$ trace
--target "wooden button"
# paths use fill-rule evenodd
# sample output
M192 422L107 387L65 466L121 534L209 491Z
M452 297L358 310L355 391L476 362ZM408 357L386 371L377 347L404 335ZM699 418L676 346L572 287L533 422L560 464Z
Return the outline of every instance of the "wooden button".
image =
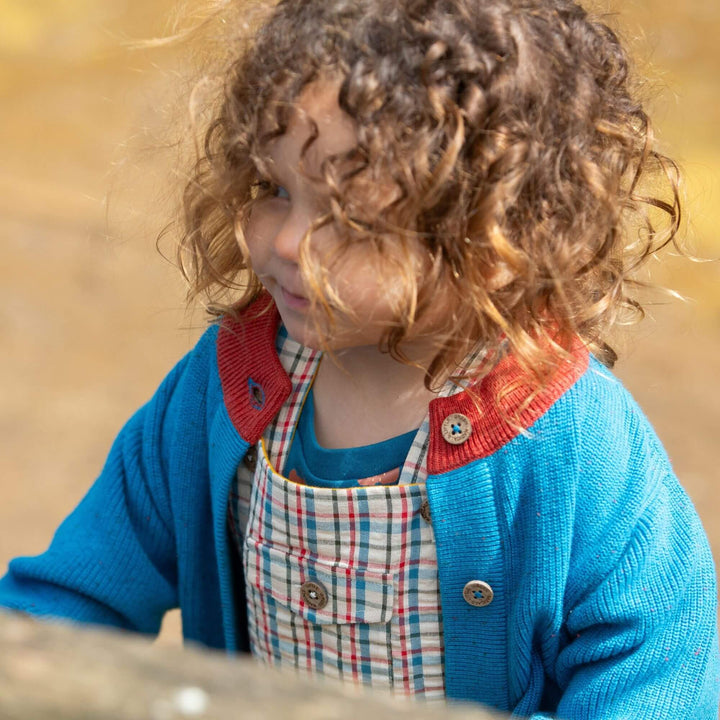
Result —
M466 584L463 590L463 597L468 604L475 607L483 607L488 605L492 602L494 595L493 591L489 584L479 580L472 580Z
M457 445L464 443L468 438L472 431L472 427L470 421L466 415L455 413L446 417L441 426L441 432L444 439L450 444Z
M319 583L311 581L307 581L301 585L301 594L302 598L307 605L313 609L319 610L325 607L328 602L328 596L324 587Z
M424 500L421 504L419 512L421 516L427 523L431 523L431 519L430 506L428 501Z

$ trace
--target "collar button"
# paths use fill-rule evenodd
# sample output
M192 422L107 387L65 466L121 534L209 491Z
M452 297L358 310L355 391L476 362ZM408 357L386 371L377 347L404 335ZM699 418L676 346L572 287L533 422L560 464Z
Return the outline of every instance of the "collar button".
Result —
M453 413L445 418L441 426L441 433L446 442L455 445L463 444L470 437L472 430L472 426L468 417L459 413Z

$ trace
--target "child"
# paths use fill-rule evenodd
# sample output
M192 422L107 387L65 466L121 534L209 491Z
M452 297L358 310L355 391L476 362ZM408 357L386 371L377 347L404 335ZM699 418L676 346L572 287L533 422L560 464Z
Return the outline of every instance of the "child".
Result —
M59 530L45 555L14 560L0 584L0 605L33 613L156 633L165 610L181 607L184 637L215 647L252 653L265 662L388 687L403 695L474 701L532 718L716 718L719 677L714 566L701 525L647 420L610 372L609 328L639 306L628 294L631 271L677 232L679 206L674 165L654 149L648 118L628 90L626 57L614 34L569 0L280 0L227 71L224 94L185 194L185 232L179 257L194 296L206 293L217 321L123 429L97 482ZM671 198L640 188L641 176L667 180ZM665 213L669 228L661 233L653 224Z

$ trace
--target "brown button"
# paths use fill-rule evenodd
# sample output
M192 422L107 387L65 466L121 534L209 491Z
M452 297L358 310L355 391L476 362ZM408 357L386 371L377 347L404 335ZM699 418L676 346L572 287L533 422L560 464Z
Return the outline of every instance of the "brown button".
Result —
M466 602L472 606L479 607L483 607L488 605L492 602L494 595L492 588L485 582L478 580L472 580L466 584L463 590L463 596Z
M446 417L441 426L441 432L445 440L450 444L457 445L464 443L468 438L472 431L472 427L470 421L466 415L455 413Z
M243 464L250 470L254 471L257 461L257 450L255 445L249 447L243 460Z
M306 604L313 609L319 610L325 607L328 602L328 596L324 587L319 583L311 581L307 581L301 585L301 595Z
M425 500L421 503L419 512L421 516L426 522L431 523L431 517L429 501Z

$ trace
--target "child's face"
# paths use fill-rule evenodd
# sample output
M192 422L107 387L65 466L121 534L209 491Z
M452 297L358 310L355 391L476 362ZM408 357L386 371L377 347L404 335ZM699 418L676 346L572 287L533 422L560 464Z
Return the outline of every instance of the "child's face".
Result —
M274 299L284 323L291 337L310 347L318 347L322 344L312 317L307 279L302 276L299 262L301 241L310 223L330 209L324 184L304 177L298 168L302 148L312 131L311 118L316 122L319 135L305 153L304 164L307 175L319 176L321 163L328 156L352 149L358 140L353 121L337 104L339 83L319 80L305 87L296 104L307 116L300 112L294 115L285 134L268 142L266 160L272 173L270 191L255 200L249 217L243 224L243 234L254 272ZM355 252L348 250L333 268L330 279L333 288L350 312L346 314L335 312L337 324L326 333L325 346L333 350L377 344L382 332L392 320L391 293L397 290L387 278L380 278L374 263L367 259L367 250L361 244ZM337 228L331 223L314 231L309 241L320 258L338 243ZM391 190L383 201L388 204L393 198ZM417 274L421 273L421 260L416 258Z

